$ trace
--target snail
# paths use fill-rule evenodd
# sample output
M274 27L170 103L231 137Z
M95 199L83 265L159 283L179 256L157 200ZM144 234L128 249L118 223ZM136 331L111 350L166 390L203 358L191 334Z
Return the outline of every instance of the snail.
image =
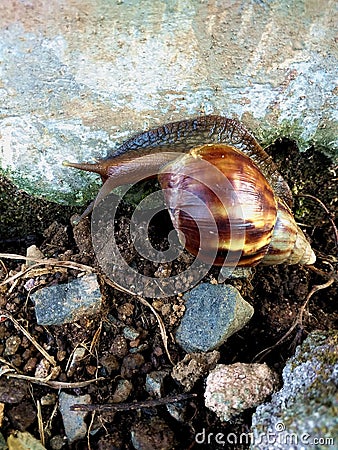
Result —
M143 173L157 174L174 227L182 244L187 250L202 261L218 266L231 265L250 267L260 263L267 265L278 264L314 264L316 257L304 234L296 223L292 213L292 194L287 184L279 173L272 159L262 148L251 134L236 120L214 115L210 115L166 124L134 136L119 147L114 154L93 164L63 162L67 166L100 174L103 182L109 180L109 190L122 184L138 181Z

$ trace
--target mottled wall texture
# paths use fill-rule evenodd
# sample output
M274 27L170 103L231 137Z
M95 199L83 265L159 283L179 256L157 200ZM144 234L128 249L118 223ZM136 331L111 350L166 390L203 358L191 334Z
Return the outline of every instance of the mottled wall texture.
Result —
M93 184L93 178L62 167L62 160L87 160L106 155L135 132L170 121L206 114L215 113L238 118L254 132L263 145L280 136L295 138L302 150L315 143L333 157L337 154L337 109L336 94L337 57L334 43L337 13L336 1L299 0L70 0L0 0L0 169L20 187L32 193L60 202L82 202Z

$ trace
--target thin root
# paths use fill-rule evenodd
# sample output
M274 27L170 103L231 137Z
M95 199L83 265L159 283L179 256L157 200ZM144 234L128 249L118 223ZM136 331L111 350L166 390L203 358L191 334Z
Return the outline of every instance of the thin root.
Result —
M313 287L307 296L305 301L301 307L297 316L294 322L286 333L272 346L266 348L254 356L253 361L260 361L268 354L277 347L287 340L287 339L298 326L302 329L303 325L303 316L308 303L311 298L317 291L328 288L330 286L334 283L335 279L331 278L325 283L321 285L317 285Z

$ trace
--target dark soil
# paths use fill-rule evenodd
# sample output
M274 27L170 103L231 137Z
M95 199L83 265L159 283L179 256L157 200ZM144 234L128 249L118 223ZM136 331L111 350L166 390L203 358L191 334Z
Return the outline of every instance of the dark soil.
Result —
M103 404L111 403L119 379L128 379L133 386L127 402L139 402L151 398L145 389L145 376L152 371L171 370L172 366L167 357L156 318L147 307L136 298L113 288L100 277L104 306L100 315L71 324L44 327L37 325L27 282L34 277L35 287L66 282L78 276L77 270L53 269L46 265L44 270L34 271L12 283L0 285L0 308L13 316L56 361L61 370L55 380L74 383L100 377L106 379L89 385L65 390L68 394L79 395L89 394L93 403ZM326 213L317 201L301 196L307 193L319 198L333 214L337 206L337 174L327 158L313 149L301 155L291 142L281 141L268 149L296 196L294 210L297 220L307 235L317 256L316 271L304 266L255 267L251 280L233 282L245 299L254 306L255 314L247 326L229 339L220 349L220 363L248 362L257 361L256 355L280 340L293 324L307 296L314 285L322 285L328 280L337 260L337 246L332 225ZM180 413L181 421L174 419L165 406L119 411L111 413L89 413L86 420L92 432L88 438L69 445L65 439L61 415L56 407L60 390L13 378L7 381L4 374L0 381L8 386L8 395L0 401L5 404L1 430L6 439L14 430L27 431L40 440L37 405L40 400L46 448L81 449L95 449L132 449L131 432L147 435L152 439L154 448L160 448L158 441L167 443L165 448L189 449L194 448L218 448L215 443L204 445L195 442L195 435L205 429L207 433L239 434L250 431L252 411L248 411L228 424L221 423L211 411L206 410L203 400L204 380L200 380L190 392L197 396L184 401ZM28 245L36 244L46 257L76 261L99 269L91 244L89 220L84 220L77 226L72 226L70 217L80 209L59 206L35 199L15 190L8 181L1 180L0 195L2 199L0 252L25 255ZM294 354L295 348L313 330L329 330L337 327L337 282L318 292L311 297L301 325L297 326L287 339L261 358L280 374L288 358ZM18 373L33 377L41 372L42 355L21 332L17 331L10 319L0 322L0 363L4 368L6 364ZM126 203L119 211L116 227L118 241L129 264L133 264L140 272L156 276L182 270L192 261L188 255L170 266L160 267L138 257L128 237L128 221L133 208ZM163 319L169 339L169 351L174 362L181 360L185 354L174 342L172 335L184 311L184 302L181 296L150 300ZM164 235L171 228L168 215L161 214L151 222L150 238L156 247L166 249L166 239ZM23 262L3 257L0 266L0 281L21 271ZM163 397L184 393L183 388L169 376L165 379ZM76 364L75 370L68 370L73 351L79 346L86 347L85 357ZM123 332L127 325L139 333L135 339L126 338ZM213 268L204 281L214 280L218 271ZM225 447L220 444L219 448L249 448L245 445Z

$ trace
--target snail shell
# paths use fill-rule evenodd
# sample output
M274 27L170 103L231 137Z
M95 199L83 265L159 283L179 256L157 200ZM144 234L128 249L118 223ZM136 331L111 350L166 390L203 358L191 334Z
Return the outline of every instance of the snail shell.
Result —
M64 163L68 166L99 173L103 181L109 180L109 190L124 183L132 183L151 168L153 173L157 173L174 226L182 243L188 251L203 261L217 265L253 266L261 262L265 264L314 264L315 256L303 233L297 225L291 212L292 196L289 187L278 172L274 163L250 133L237 121L218 116L206 116L194 119L170 123L137 135L124 143L113 155L94 164Z
M162 168L159 175L159 179L173 223L185 248L204 262L220 265L254 266L260 262L265 264L294 263L309 264L314 262L314 255L303 233L296 224L291 212L283 200L276 197L272 188L253 160L233 147L222 144L213 144L196 148Z

